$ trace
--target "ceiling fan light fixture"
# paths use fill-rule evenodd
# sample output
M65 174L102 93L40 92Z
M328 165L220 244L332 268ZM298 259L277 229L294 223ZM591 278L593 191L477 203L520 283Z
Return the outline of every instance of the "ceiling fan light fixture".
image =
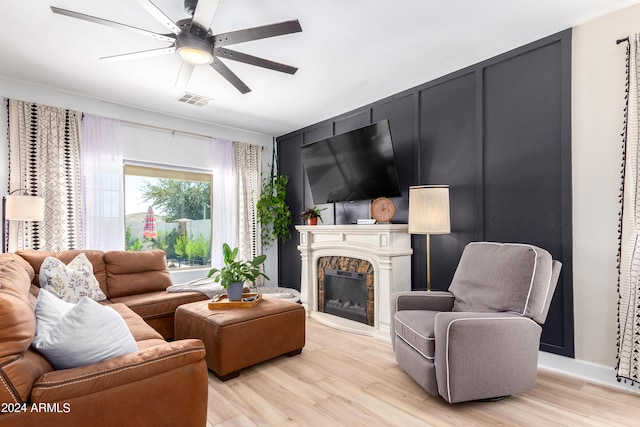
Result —
M182 60L188 63L195 65L208 64L212 62L213 58L211 54L198 48L186 47L178 50L178 54Z
M179 57L186 62L195 65L210 64L213 60L212 46L207 41L191 37L179 37L176 41L176 51Z

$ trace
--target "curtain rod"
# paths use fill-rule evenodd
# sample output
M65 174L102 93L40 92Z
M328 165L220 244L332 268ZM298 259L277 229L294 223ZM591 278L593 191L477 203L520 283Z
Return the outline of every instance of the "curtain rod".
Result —
M177 130L158 126L154 125L150 125L132 121L126 120L119 120L120 123L129 125L131 126L145 128L159 130L170 132L173 136L177 133L185 135L208 139L212 139L213 137L209 135L200 134L192 132Z
M626 38L623 38L616 40L616 44L619 44L625 42L629 42L629 37L624 37Z

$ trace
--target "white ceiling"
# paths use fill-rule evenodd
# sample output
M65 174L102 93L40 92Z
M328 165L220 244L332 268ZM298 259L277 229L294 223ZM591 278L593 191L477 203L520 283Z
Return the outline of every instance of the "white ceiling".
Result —
M221 0L211 27L215 34L299 18L304 32L229 46L236 50L299 67L294 76L236 62L225 62L253 91L243 96L209 66L198 66L186 91L214 99L211 104L200 108L175 101L184 91L173 87L180 63L174 54L124 62L104 62L99 57L167 46L171 43L51 13L51 5L162 33L169 32L133 0L0 0L0 76L13 80L28 82L94 98L202 121L261 132L277 136L307 126L420 84L543 37L631 5L638 4L640 0L444 0ZM152 0L156 5L175 21L186 18L182 0Z

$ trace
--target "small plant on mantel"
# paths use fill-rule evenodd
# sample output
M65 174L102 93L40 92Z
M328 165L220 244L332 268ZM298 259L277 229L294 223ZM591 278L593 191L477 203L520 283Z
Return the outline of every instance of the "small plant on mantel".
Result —
M321 209L316 206L310 208L306 208L299 216L306 220L309 225L313 225L317 224L318 219L323 222L321 212L328 208L323 208Z

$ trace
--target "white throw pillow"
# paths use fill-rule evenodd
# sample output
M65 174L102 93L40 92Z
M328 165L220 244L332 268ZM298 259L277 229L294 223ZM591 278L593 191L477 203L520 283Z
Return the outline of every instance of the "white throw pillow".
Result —
M38 298L35 309L37 322L33 346L57 369L65 369L87 365L105 360L117 356L137 351L137 345L123 318L112 308L100 304L86 297L82 298L79 303L73 304L63 301L45 289L41 289Z
M101 301L107 298L100 288L99 283L93 273L93 266L84 253L80 253L67 265L55 257L46 257L40 268L39 275L40 287L48 290L67 302L76 303L84 296L88 297L96 301Z
M47 335L75 305L62 300L54 294L44 289L40 289L35 309L37 322L36 327L36 336L41 335L39 336Z

